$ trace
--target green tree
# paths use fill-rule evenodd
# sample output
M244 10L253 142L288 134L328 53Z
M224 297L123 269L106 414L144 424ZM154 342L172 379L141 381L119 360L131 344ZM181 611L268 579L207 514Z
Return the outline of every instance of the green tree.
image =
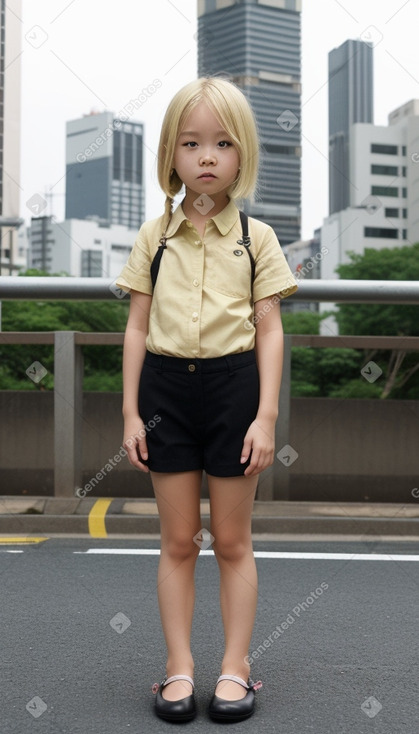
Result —
M368 304L339 304L336 320L341 334L350 335L378 335L419 336L419 307L415 305ZM351 262L339 266L336 271L342 279L371 280L419 280L419 243L412 245L392 248L374 249L366 249L363 254L348 253ZM381 383L379 397L406 398L415 399L419 398L419 362L417 353L404 350L371 350L365 352L364 364L375 359L384 373L384 379Z
M87 332L124 332L128 313L129 301L114 299L116 300L87 302L75 301L2 301L2 331L58 331L63 330ZM53 347L46 345L4 345L0 342L0 385L2 389L53 389L54 360ZM84 346L83 350L84 360L84 381L83 386L85 390L122 390L122 346ZM37 385L28 378L26 371L34 361L39 361L49 373ZM31 270L21 274L27 276L35 276L48 275L41 271Z
M291 393L292 397L329 397L344 390L348 380L358 378L361 365L361 359L358 350L343 348L326 348L292 347ZM311 311L300 311L296 312L283 312L283 321L284 333L299 334L311 334L318 335L321 320L325 317Z

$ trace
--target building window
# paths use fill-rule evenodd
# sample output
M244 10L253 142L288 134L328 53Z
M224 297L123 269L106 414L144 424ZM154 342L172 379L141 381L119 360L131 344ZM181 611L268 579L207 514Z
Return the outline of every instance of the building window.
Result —
M111 244L111 250L114 251L119 251L117 252L125 253L129 255L132 249L131 245Z
M407 155L407 147L403 145L402 148L402 155L405 156Z
M384 175L398 176L398 166L393 166L379 165L371 164L371 174Z
M403 229L403 239L407 239L407 229Z
M125 132L124 137L125 150L124 153L124 181L131 183L133 182L133 135Z
M136 184L142 184L143 174L142 176L143 162L143 144L142 135L137 134L135 137L136 144L135 157L135 180L134 178Z
M364 227L364 237L378 238L393 239L398 239L398 230L396 229L385 228L373 227Z
M407 210L408 209L404 208L402 210L402 217L406 219L407 217Z
M394 145L382 144L377 144L371 143L371 153L377 153L391 155L398 155L398 146Z
M115 131L113 135L113 179L117 180L121 180L121 134L119 131Z
M397 187L375 186L371 186L371 194L374 195L381 196L398 197L399 192Z
M404 187L402 189L402 196L403 198L407 198L407 189L408 188Z
M407 175L407 168L408 167L404 166L402 168L402 176L406 177Z
M397 208L385 208L385 217L390 218L398 218L399 216L399 209Z
M102 259L103 253L99 250L83 250L81 253L81 277L102 277Z

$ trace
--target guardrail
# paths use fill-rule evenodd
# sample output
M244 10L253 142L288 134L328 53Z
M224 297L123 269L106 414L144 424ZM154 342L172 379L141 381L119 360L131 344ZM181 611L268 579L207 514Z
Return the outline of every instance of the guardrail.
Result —
M373 280L342 280L338 279L324 280L307 279L299 281L298 291L290 296L288 300L304 302L308 301L317 302L383 303L404 304L419 303L419 281L407 281L395 280L391 281ZM0 300L51 300L109 300L127 295L114 285L115 281L109 278L45 277L10 276L0 278Z
M7 344L54 344L54 491L56 497L71 497L82 482L81 452L82 416L83 345L122 345L124 333L90 333L67 331L51 332L0 332L0 341ZM300 282L298 291L289 298L295 301L341 302L362 303L366 302L402 304L419 304L419 281L353 281L343 280L323 281L307 280ZM392 349L408 351L419 351L419 337L338 336L288 335L284 337L284 355L283 372L279 404L279 419L276 428L276 446L282 447L289 444L290 424L291 346L330 347ZM112 279L91 278L8 277L0 279L0 300L106 300L121 297L115 290ZM278 460L264 472L264 480L257 499L270 500L275 496L285 500L289 498L289 470Z

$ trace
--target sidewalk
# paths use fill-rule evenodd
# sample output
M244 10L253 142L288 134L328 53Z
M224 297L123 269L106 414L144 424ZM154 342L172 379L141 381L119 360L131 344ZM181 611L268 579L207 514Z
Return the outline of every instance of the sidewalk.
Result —
M42 533L47 534L86 534L96 538L111 535L159 535L159 521L155 499L88 498L18 497L2 496L0 500L0 534ZM419 540L419 502L410 504L386 503L291 502L287 501L269 502L256 501L254 507L252 529L253 535L315 535L364 536L372 539L384 536L398 536ZM209 528L209 500L201 500L201 513L203 526Z

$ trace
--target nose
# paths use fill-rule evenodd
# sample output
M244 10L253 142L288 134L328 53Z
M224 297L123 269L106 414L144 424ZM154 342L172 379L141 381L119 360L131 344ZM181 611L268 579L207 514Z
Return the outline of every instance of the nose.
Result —
M216 163L216 159L215 155L211 152L210 151L206 151L205 153L201 155L200 162L200 164L205 166L206 165L212 164L212 165Z

